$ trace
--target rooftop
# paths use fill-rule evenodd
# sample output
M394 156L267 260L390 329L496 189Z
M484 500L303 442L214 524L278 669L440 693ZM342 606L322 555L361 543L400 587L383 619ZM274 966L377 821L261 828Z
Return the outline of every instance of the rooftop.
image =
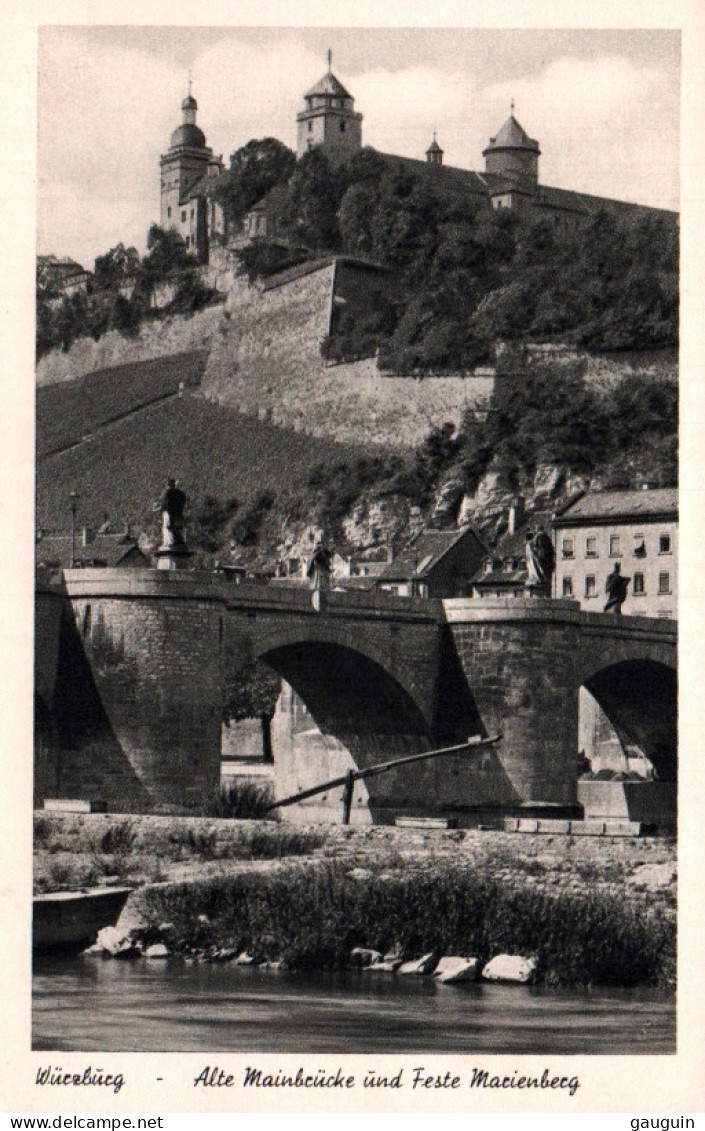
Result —
M564 521L609 519L628 517L644 517L668 514L678 518L678 490L674 487L670 488L593 492L587 493L572 502L568 503L555 514L557 525Z
M81 564L99 562L108 567L115 567L133 550L139 548L133 538L127 532L117 533L98 533L84 544L83 536L77 532L75 543L75 561ZM57 564L65 568L70 568L72 561L72 534L44 534L37 543L36 559L39 564ZM144 560L149 564L146 555Z
M484 549L484 540L473 526L467 525L460 529L444 530L428 530L421 533L407 546L377 575L377 580L396 580L410 577L423 578L429 575L448 551L470 533Z
M518 148L529 149L537 153L539 152L539 145L538 141L529 137L512 112L495 137L491 137L487 149Z
M303 96L307 99L319 95L328 95L341 98L352 99L350 94L330 70Z

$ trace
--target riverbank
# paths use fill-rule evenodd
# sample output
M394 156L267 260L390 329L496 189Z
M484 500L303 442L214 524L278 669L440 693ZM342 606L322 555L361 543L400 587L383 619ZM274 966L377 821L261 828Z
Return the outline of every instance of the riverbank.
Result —
M355 946L414 958L429 952L473 956L481 966L499 952L534 957L539 981L563 985L670 985L674 978L675 924L675 844L661 839L576 838L490 832L327 826L293 827L281 822L250 822L188 818L55 815L41 814L35 818L37 887L85 885L87 870L93 869L93 881L133 883L140 886L131 899L125 929L132 928L144 946L159 940L173 954L204 959L248 953L257 962L283 962L292 969L334 968L346 965ZM167 936L158 927L171 923Z

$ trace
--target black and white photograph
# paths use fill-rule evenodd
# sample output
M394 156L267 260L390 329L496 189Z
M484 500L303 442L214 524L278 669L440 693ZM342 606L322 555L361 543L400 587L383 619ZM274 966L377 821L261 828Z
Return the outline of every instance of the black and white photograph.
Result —
M684 981L683 859L693 862L692 822L703 812L697 741L679 725L678 623L696 600L679 566L679 460L693 445L692 426L678 433L685 382L702 379L681 353L682 176L689 120L682 115L684 36L675 18L632 26L491 26L410 21L305 20L202 22L46 20L36 26L36 180L32 369L31 517L33 555L22 811L33 853L26 901L28 1110L130 1110L130 1064L148 1064L152 1110L187 1111L216 1096L228 1111L309 1104L312 1110L397 1110L433 1100L451 1110L639 1110L639 1088L621 1108L616 1078L634 1065L651 1112L660 1072L667 1111L701 1110L682 1032L699 983ZM614 1094L589 1084L585 1064L615 1077ZM681 478L685 531L699 504Z

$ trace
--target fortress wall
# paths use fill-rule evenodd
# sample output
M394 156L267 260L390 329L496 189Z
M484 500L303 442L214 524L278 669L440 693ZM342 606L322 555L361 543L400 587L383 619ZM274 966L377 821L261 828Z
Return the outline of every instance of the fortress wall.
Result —
M359 442L362 437L383 445L413 445L419 442L433 425L460 420L467 406L485 407L493 384L492 378L443 377L424 380L381 376L373 359L326 367L320 353L320 342L327 335L334 267L328 267L264 294L252 289L234 288L229 298L227 319L211 353L201 387L207 398L248 413L266 414L282 424L342 440Z
M97 370L150 359L195 349L209 348L222 316L222 306L202 310L188 318L176 316L160 321L147 321L142 324L138 335L131 337L112 330L96 341L89 337L77 339L67 353L54 349L41 358L36 369L36 379L38 386L75 379Z

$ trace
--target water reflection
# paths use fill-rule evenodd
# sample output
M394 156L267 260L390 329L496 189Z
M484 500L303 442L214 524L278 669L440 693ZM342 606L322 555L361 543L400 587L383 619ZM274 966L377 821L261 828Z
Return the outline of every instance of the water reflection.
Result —
M189 965L176 960L121 962L92 957L62 958L43 957L35 962L33 993L33 1047L38 1050L164 1051L299 1052L451 1052L587 1054L671 1053L675 1051L675 1005L672 998L655 990L581 992L483 984L444 987L430 978L390 976L353 971L306 975L215 965Z

